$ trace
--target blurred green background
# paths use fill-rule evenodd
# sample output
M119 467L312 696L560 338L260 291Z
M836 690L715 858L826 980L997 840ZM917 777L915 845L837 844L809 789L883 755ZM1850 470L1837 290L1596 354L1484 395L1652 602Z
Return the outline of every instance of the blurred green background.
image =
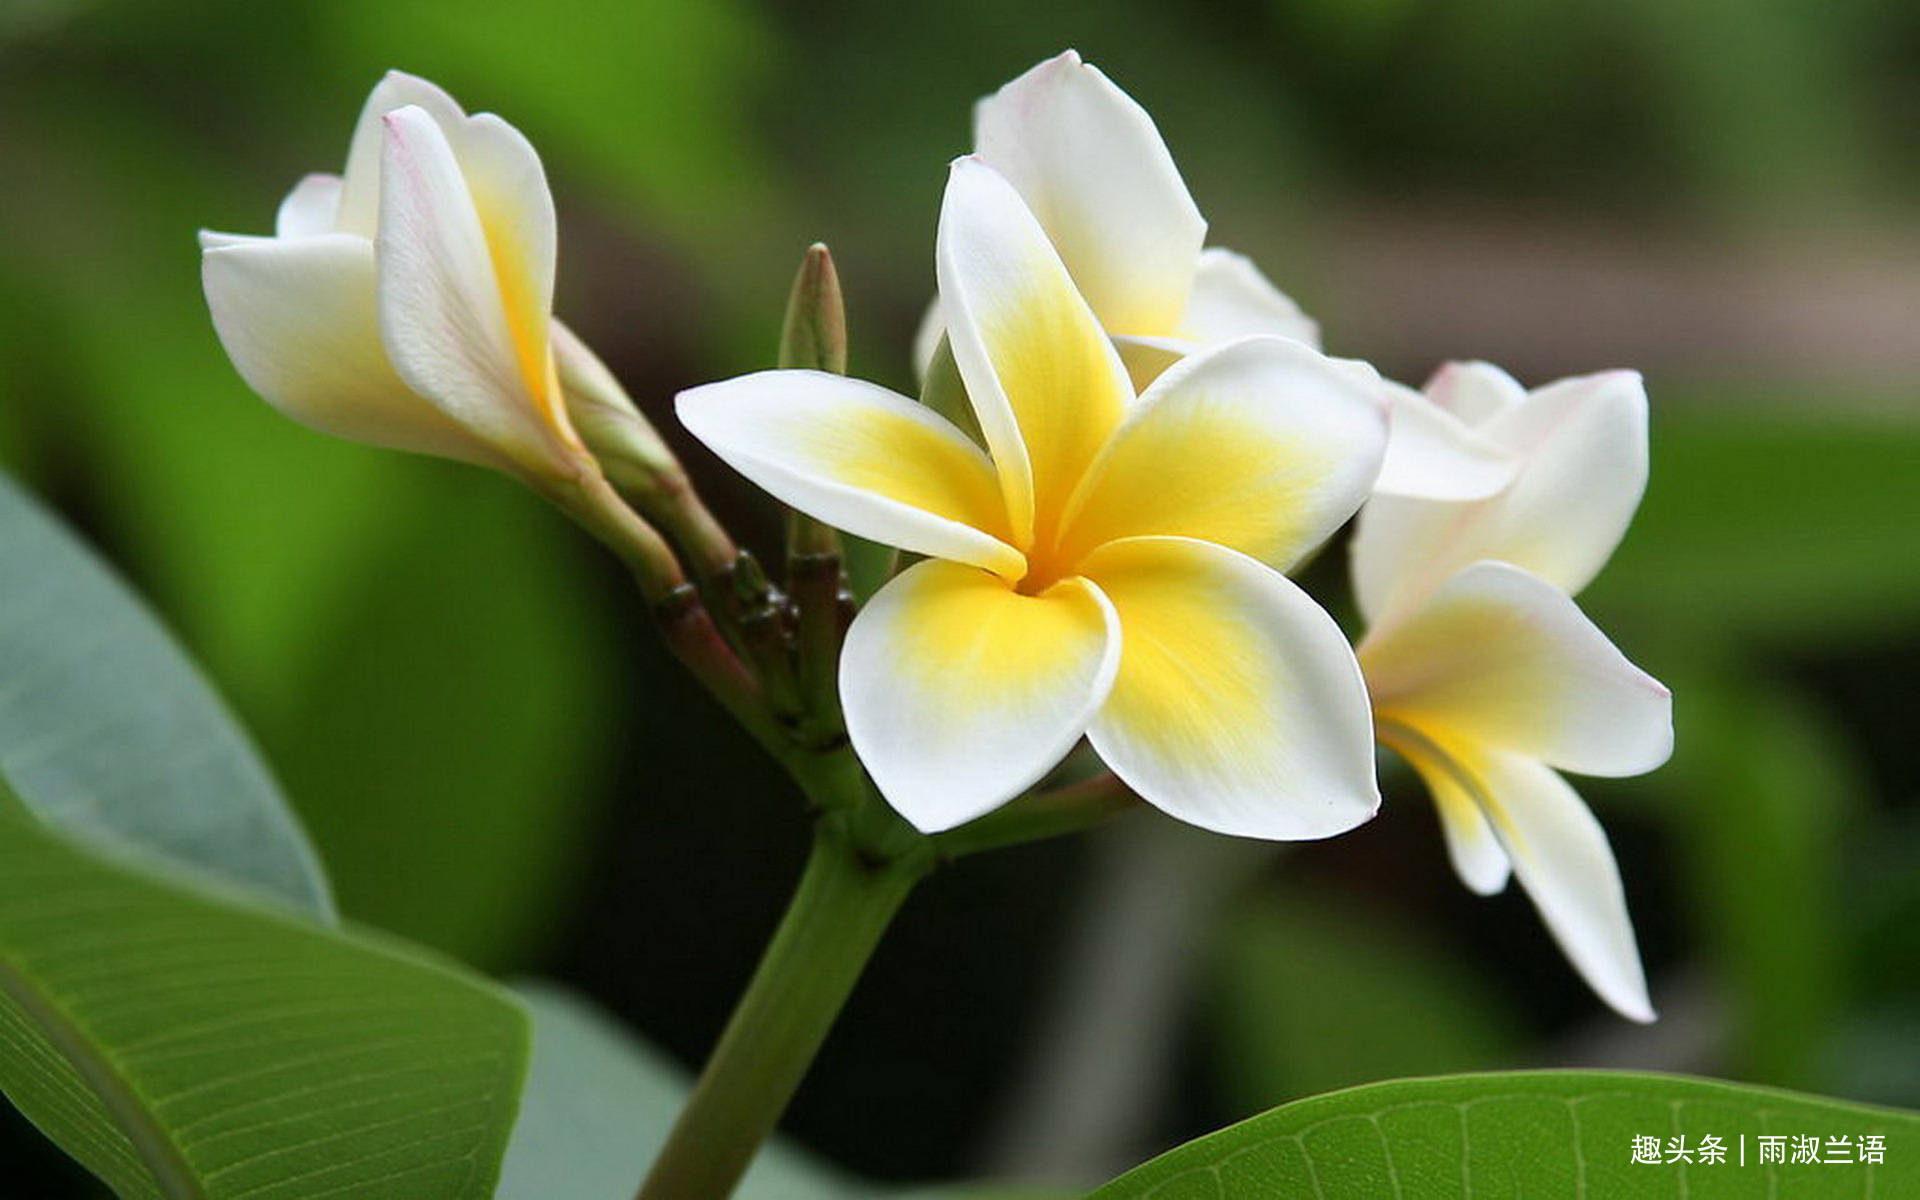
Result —
M1076 46L1154 112L1220 242L1248 252L1325 324L1329 348L1416 383L1443 358L1490 357L1532 382L1619 365L1645 370L1654 402L1654 478L1639 522L1583 604L1676 694L1679 753L1651 778L1582 785L1615 838L1663 1022L1643 1030L1609 1017L1570 972L1518 893L1478 901L1451 878L1428 804L1405 775L1391 775L1383 815L1353 836L1283 852L1194 836L1154 817L949 868L911 903L801 1095L787 1128L849 1169L896 1181L982 1171L1090 1180L1184 1137L1290 1098L1367 1079L1482 1067L1593 1065L1688 1070L1914 1106L1920 1095L1920 163L1920 5L1852 0L1017 2L506 0L0 0L0 458L100 543L183 634L263 744L323 849L347 912L508 975L547 973L585 990L683 1062L698 1062L766 937L797 869L806 829L792 795L651 642L618 570L534 499L476 471L325 440L281 419L246 391L217 346L200 299L195 228L265 232L282 192L305 170L337 170L357 106L382 69L407 68L520 125L545 155L563 221L559 309L659 415L677 388L769 365L788 279L807 242L832 243L850 298L855 374L905 386L909 337L932 287L932 235L946 160L967 148L970 102L1059 48ZM23 1197L92 1194L9 1113L0 1118L0 1160ZM768 551L776 516L702 452L688 457L719 510ZM1312 582L1341 591L1342 555L1328 554Z

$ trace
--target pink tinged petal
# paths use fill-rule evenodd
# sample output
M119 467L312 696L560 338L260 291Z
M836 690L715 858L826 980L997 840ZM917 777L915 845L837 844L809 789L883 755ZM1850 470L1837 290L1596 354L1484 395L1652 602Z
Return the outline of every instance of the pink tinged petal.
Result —
M1026 572L1026 558L1005 542L1007 520L992 465L980 449L944 419L918 403L868 383L823 372L790 370L763 372L682 392L675 403L683 425L731 466L783 502L847 532L918 553L987 568L1016 581Z
M1566 380L1538 390L1481 425L1476 432L1517 458L1520 465L1510 486L1488 499L1464 503L1379 496L1362 511L1353 549L1354 585L1363 610L1375 625L1392 609L1418 600L1465 566L1485 558L1512 562L1573 595L1593 578L1624 534L1644 490L1647 476L1647 401L1638 374L1623 371Z
M1487 815L1510 858L1514 872L1568 958L1597 994L1620 1014L1643 1024L1655 1020L1616 861L1604 830L1574 789L1548 766L1519 755L1488 751L1467 765L1483 787Z
M388 71L374 87L362 107L351 138L334 228L372 238L376 233L381 202L380 177L386 137L383 119L390 113L409 105L425 111L444 131L453 131L465 120L464 109L443 90L424 79L398 71Z
M501 223L541 212L542 205L531 200L483 215L445 133L424 110L409 107L389 114L378 250L380 331L396 370L411 388L526 470L566 473L576 468L577 442L559 410L548 345L547 314L538 310L540 279L551 279L551 266L523 260L551 248L550 233ZM520 180L545 187L536 170Z
M1119 676L1088 734L1099 756L1143 799L1179 819L1221 833L1278 840L1317 839L1341 833L1369 819L1378 807L1371 721L1366 694L1351 650L1332 618L1283 575L1244 555L1210 543L1176 538L1142 538L1105 545L1085 564L1085 574L1107 595L1119 615L1122 647Z
M1430 731L1441 739L1495 747L1585 775L1635 775L1656 768L1670 756L1673 740L1670 692L1628 660L1563 592L1520 569L1500 562L1480 562L1453 577L1420 606L1367 636L1358 653L1378 716Z
M374 248L369 241L351 235L337 234L291 240L256 238L219 241L203 255L203 283L216 330L235 367L253 389L288 416L322 432L371 444L489 464L497 461L471 434L407 388L382 351L376 317Z
M1103 325L1113 334L1173 335L1186 307L1206 227L1150 115L1099 71L1070 50L1028 71L976 106L975 141L977 156L1009 180L1032 209Z
M1518 461L1455 416L1420 393L1397 384L1385 383L1393 405L1389 442L1375 490L1380 493L1426 499L1465 500L1484 498L1501 490L1515 477Z
M889 582L859 614L849 631L840 667L840 687L850 740L888 803L924 833L943 831L982 815L1029 788L1068 753L1111 688L1121 649L1113 610L1097 589L1083 580L1066 580L1038 596L1018 594L1004 579L961 564L932 560L920 563Z
M1273 335L1289 338L1316 348L1320 347L1320 327L1290 298L1275 287L1247 256L1220 248L1209 248L1201 253L1191 295L1181 326L1183 336L1206 345L1254 335Z
M1423 391L1435 404L1470 426L1482 424L1499 414L1520 405L1526 398L1526 389L1503 370L1492 364L1480 361L1462 361L1443 364L1428 381Z
M1038 527L1049 536L1088 465L1122 419L1133 395L1120 359L1021 198L1001 176L975 159L954 162L941 214L937 251L940 303L947 320L950 345L999 474L1016 541L1025 543Z
M1387 437L1386 414L1373 372L1330 360L1300 342L1256 336L1190 356L1158 377L1105 449L1073 503L1058 561L1073 564L1109 541L1145 535L1168 535L1217 542L1284 571L1335 531L1363 502L1379 468Z
M283 238L309 237L334 232L340 201L342 182L340 176L316 173L305 176L287 195L278 209L276 220L276 236Z

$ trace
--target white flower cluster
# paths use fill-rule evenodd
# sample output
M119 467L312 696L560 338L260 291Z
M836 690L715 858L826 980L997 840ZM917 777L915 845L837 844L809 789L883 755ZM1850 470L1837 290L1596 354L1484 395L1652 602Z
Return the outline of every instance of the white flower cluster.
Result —
M1429 785L1460 877L1483 894L1517 876L1579 971L1625 1016L1653 1017L1614 858L1602 829L1559 772L1626 776L1659 766L1672 747L1669 693L1625 659L1572 601L1623 536L1647 479L1646 400L1638 375L1614 371L1527 389L1485 363L1450 364L1418 392L1319 351L1319 328L1240 254L1205 246L1206 226L1150 116L1099 71L1069 52L1037 66L977 106L974 152L951 165L934 252L939 293L918 341L923 370L952 373L952 413L856 380L816 371L769 371L682 392L677 411L693 435L780 500L832 526L923 556L887 583L853 622L840 663L840 699L852 744L887 801L925 833L969 822L1029 789L1083 739L1127 788L1174 817L1227 834L1274 839L1327 838L1377 811L1376 742L1401 754ZM392 74L370 96L341 176L309 176L286 199L274 238L203 234L206 293L227 352L255 389L294 418L340 436L501 466L539 483L599 470L570 421L554 355L574 342L550 318L556 248L552 201L533 148L498 117L468 115L430 83ZM1352 577L1367 631L1357 644L1287 575L1357 514Z

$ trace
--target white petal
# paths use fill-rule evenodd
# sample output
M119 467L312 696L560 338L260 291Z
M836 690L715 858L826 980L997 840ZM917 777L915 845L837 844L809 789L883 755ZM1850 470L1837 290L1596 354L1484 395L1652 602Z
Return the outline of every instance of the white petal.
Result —
M551 247L550 231L513 226L480 211L445 133L424 110L408 107L389 114L377 256L381 334L396 369L407 384L461 424L526 468L567 471L571 434L552 375L548 322L538 291L543 275L550 289L551 266L524 261ZM537 202L506 207L500 218L539 211Z
M1482 361L1461 361L1443 364L1427 382L1423 391L1433 402L1468 425L1477 426L1522 403L1526 396L1526 389L1499 367Z
M287 415L322 432L373 444L491 464L497 461L471 435L409 389L391 367L382 349L376 320L374 248L369 241L352 235L335 234L291 240L256 238L217 241L203 256L203 283L216 330L233 363L252 388Z
M1525 465L1511 486L1491 502L1498 515L1479 532L1486 548L1474 557L1493 558L1518 564L1574 595L1592 580L1621 541L1644 492L1648 473L1647 400L1641 376L1628 370L1560 381L1532 392L1523 405L1506 411L1481 427L1487 438L1525 457Z
M203 251L230 246L271 242L277 240L270 236L235 234L205 229L200 229L197 233L197 243Z
M872 384L823 372L788 370L763 372L680 392L677 413L688 430L737 470L782 501L836 527L883 544L987 568L1017 581L1025 572L1025 557L1005 542L1007 519L991 462L967 437L925 406Z
M1360 506L1378 471L1387 436L1386 413L1372 371L1360 375L1300 343L1277 337L1252 337L1189 356L1157 379L1101 454L1074 502L1059 559L1073 563L1106 542L1144 535L1168 535L1213 541L1285 570L1328 537Z
M459 168L481 221L516 337L533 338L533 348L521 353L535 357L546 336L553 303L557 257L557 221L553 199L537 151L523 134L493 113L477 113L447 133Z
M1504 889L1511 874L1510 860L1481 809L1463 794L1456 793L1452 799L1440 800L1441 791L1435 789L1436 804L1450 861L1460 879L1471 891L1483 896L1496 894Z
M953 164L942 208L936 257L942 307L955 360L1000 476L1016 539L1025 542L1039 524L1056 524L1086 468L1123 418L1133 394L1120 359L1031 213L1007 181L977 159L959 159Z
M840 687L851 743L887 801L921 831L930 833L954 827L999 806L1039 780L1070 751L1111 687L1120 652L1113 612L1097 589L1082 580L1065 581L1038 597L1019 594L999 577L959 564L932 560L915 565L884 586L856 618L848 633L840 669Z
M342 181L339 176L315 172L306 176L287 194L279 208L276 219L276 235L282 238L314 236L332 232L335 228L340 202Z
M1122 647L1119 676L1088 734L1099 756L1143 799L1182 820L1220 833L1279 840L1326 838L1365 822L1378 808L1372 729L1366 694L1351 650L1332 618L1283 575L1250 558L1211 543L1175 538L1140 538L1104 546L1084 567L1119 613Z
M1275 287L1247 256L1218 247L1207 249L1200 254L1193 290L1182 323L1183 336L1206 345L1254 335L1276 335L1320 347L1320 327L1290 298Z
M1562 591L1518 568L1499 562L1480 562L1457 574L1422 604L1368 635L1358 651L1377 714L1426 730L1442 742L1462 741L1501 748L1586 775L1633 775L1653 769L1670 757L1673 741L1670 692L1631 663Z
M1114 335L1173 335L1185 308L1206 228L1149 114L1101 73L1068 51L1031 69L976 106L975 153L1010 181L1036 215L1103 325Z
M937 297L929 305L916 329L911 350L916 381L924 383L928 369L938 349L940 341L945 335L945 320Z
M1393 403L1388 449L1374 490L1381 493L1427 499L1464 500L1484 498L1502 489L1513 479L1519 463L1505 451L1483 438L1459 418L1415 390L1383 380Z
M1478 782L1465 774L1454 758L1425 735L1386 716L1376 716L1376 730L1381 743L1394 749L1415 768L1428 790L1438 814L1451 863L1464 884L1478 895L1493 895L1504 889L1511 872L1509 861L1483 810Z
M346 163L335 228L373 238L376 233L381 196L380 176L385 138L384 116L408 105L425 110L446 132L457 128L466 117L460 105L442 89L424 79L397 71L388 71L373 88L363 106L353 132Z
M1486 500L1464 502L1432 501L1380 495L1362 511L1353 547L1354 579L1362 610L1375 625L1394 607L1415 602L1468 564L1487 558L1514 563L1573 595L1593 578L1624 534L1644 490L1647 474L1647 400L1637 373L1611 372L1559 382L1541 389L1480 425L1479 434L1519 458L1521 464L1510 486Z
M1490 751L1471 765L1484 787L1489 819L1511 859L1514 872L1570 961L1600 997L1625 1017L1642 1023L1655 1020L1618 870L1606 833L1573 788L1549 767L1521 756Z
M1465 564L1438 560L1449 539L1472 511L1475 502L1435 501L1378 493L1359 511L1349 549L1351 577L1357 605L1371 628L1390 620L1400 607L1411 607L1446 577L1442 571Z

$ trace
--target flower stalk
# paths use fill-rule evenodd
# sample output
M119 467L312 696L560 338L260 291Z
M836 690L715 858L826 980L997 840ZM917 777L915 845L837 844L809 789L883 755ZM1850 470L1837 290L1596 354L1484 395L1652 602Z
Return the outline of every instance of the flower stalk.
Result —
M773 940L639 1194L639 1200L724 1200L732 1191L786 1107L883 934L910 891L934 863L931 853L913 852L881 859L825 828L817 835L797 891Z

